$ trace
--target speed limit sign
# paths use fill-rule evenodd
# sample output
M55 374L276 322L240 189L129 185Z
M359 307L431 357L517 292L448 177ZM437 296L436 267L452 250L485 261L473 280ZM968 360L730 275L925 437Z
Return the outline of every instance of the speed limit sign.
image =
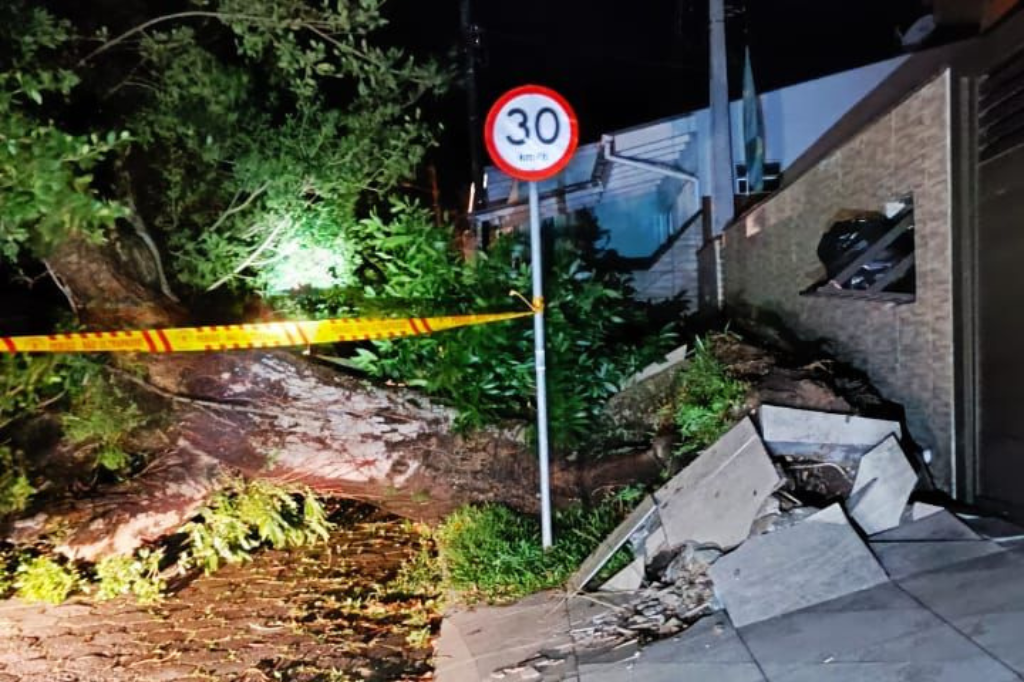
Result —
M488 151L495 164L508 175L521 180L537 181L556 175L568 164L578 144L578 123L574 111L562 96L548 88L527 84L507 92L491 108L485 124L485 137Z

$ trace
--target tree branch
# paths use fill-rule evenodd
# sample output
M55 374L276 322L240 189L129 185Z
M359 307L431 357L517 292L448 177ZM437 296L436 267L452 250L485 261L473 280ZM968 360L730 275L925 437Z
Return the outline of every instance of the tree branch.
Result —
M293 225L290 218L280 218L278 223L264 241L243 261L230 273L224 276L212 285L207 288L207 292L213 291L229 281L252 265L257 260L264 250L270 247L284 229Z

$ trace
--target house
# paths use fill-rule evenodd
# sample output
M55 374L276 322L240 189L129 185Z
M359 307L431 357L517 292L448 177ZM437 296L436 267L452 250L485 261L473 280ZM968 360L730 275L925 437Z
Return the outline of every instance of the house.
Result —
M698 277L697 251L705 240L701 228L702 197L710 185L710 111L705 109L611 133L600 140L580 147L567 169L557 177L540 183L541 216L551 230L570 227L585 213L607 234L603 247L615 253L622 268L632 271L639 299L662 300L682 296L693 310L697 305ZM769 183L776 182L812 143L868 92L898 67L903 57L765 93L760 98L765 120ZM471 216L480 233L523 228L527 222L527 189L495 167L485 169L486 204ZM733 151L738 169L737 190L744 195L741 101L732 102Z
M935 484L958 499L1024 520L1024 355L1018 351L1024 336L1024 62L1024 13L1015 13L978 38L912 55L786 168L780 190L738 216L720 237L704 247L705 262L719 261L722 268L706 278L730 315L781 322L804 338L827 340L837 356L863 369L886 396L905 405L907 424ZM890 239L910 237L913 258L900 260L911 287L897 296L875 284L852 286L846 275L829 280L816 250L831 227L852 215L872 215L884 223L887 206L912 207L912 216L878 232Z

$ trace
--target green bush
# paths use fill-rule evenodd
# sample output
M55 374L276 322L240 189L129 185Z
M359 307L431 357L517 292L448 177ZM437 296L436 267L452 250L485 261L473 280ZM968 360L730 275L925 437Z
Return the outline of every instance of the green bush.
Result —
M735 418L735 412L741 408L748 388L744 383L729 376L725 368L715 357L709 347L708 342L697 339L694 355L679 375L674 418L681 440L678 452L683 453L698 451L712 444L729 429Z
M199 518L186 524L181 530L186 534L188 547L184 565L202 568L207 574L216 571L222 563L239 563L249 560L254 549L263 544L268 544L276 548L297 547L327 539L331 526L321 503L311 491L303 491L300 495L294 490L263 481L236 481L215 496L198 514Z
M151 604L161 600L167 584L160 575L160 563L163 558L163 550L154 551L143 549L137 555L127 556L110 556L97 563L95 569L97 582L96 597L101 600L111 599L124 595L133 594L140 604Z
M63 603L72 593L81 589L86 584L81 576L73 566L62 564L47 556L37 556L20 563L16 571L14 583L17 596L26 601L34 602Z
M579 565L621 520L623 511L619 504L607 502L587 510L579 504L556 514L555 544L547 553L541 547L539 522L534 518L521 515L503 506L493 505L463 507L447 517L436 532L439 556L447 587L461 593L470 600L481 598L491 601L513 600L534 592L562 585ZM611 570L621 568L630 558L624 551L613 563Z

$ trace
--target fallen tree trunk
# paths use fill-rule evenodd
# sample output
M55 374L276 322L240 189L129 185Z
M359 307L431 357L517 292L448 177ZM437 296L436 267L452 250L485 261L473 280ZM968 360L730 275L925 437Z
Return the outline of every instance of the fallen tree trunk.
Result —
M529 512L537 508L537 463L520 423L464 434L454 431L454 411L408 389L380 386L318 365L294 352L246 352L118 356L113 372L159 398L168 415L163 448L140 475L93 498L75 501L19 525L15 540L58 526L69 528L58 549L70 557L92 561L112 553L124 553L176 529L193 514L229 474L309 486L317 492L368 501L399 514L432 520L466 502L499 501ZM47 261L76 306L83 322L96 329L174 326L187 320L183 309L144 286L117 258L115 250L71 240ZM558 460L551 464L554 499L566 502L596 489L653 477L660 468L656 459L644 451L581 465ZM117 369L118 364L131 367L131 372Z

